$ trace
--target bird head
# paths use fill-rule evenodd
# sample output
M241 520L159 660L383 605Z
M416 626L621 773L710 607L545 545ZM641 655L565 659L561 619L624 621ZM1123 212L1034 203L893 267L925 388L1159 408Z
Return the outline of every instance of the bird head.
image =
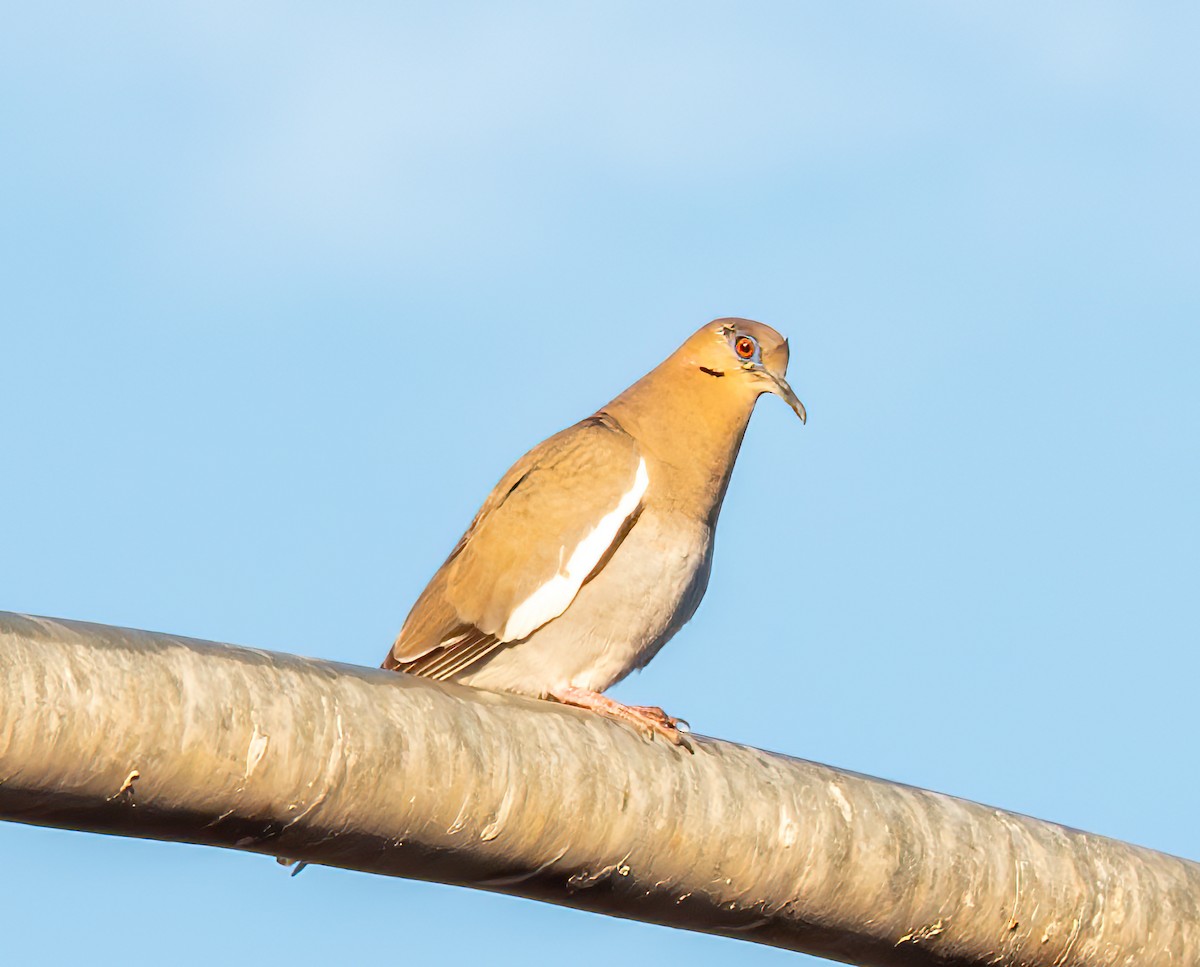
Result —
M685 361L710 378L722 380L729 389L756 397L765 392L780 396L796 413L802 422L806 422L806 409L785 379L789 358L788 341L772 328L764 324L740 318L721 318L713 321L696 332L682 348Z

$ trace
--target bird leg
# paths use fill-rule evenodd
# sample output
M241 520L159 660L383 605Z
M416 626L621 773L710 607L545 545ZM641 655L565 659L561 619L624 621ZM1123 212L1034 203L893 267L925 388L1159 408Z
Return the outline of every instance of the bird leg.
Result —
M687 723L666 713L660 707L629 706L590 690L570 686L552 692L551 697L560 703L594 711L642 730L651 738L657 734L672 744L690 749L690 745L680 727L681 722L686 728Z

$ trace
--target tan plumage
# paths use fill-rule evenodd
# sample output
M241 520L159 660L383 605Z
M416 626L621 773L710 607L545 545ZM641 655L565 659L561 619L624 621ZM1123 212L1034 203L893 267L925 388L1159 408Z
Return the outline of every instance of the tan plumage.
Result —
M382 666L425 676L558 699L629 720L678 741L675 721L657 709L632 710L597 694L647 661L692 616L708 582L713 531L736 456L755 401L765 391L782 396L804 420L804 409L784 379L788 362L787 342L770 327L742 319L720 319L700 329L667 360L595 414L539 444L514 465L491 492L466 532L418 599Z
M640 458L633 439L610 418L595 415L540 443L502 477L449 557L417 601L383 666L445 679L512 639L505 628L514 611L562 570L564 549L577 547L600 518L615 508L634 483ZM603 563L640 512L640 505L616 532L614 541L606 543L587 573ZM554 541L529 541L528 535L538 532L555 535ZM536 623L538 627L562 613L557 610Z

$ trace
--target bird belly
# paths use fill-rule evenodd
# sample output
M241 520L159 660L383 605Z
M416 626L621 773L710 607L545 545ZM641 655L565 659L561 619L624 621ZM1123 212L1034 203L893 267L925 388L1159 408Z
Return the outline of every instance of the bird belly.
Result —
M708 524L679 515L659 516L646 511L601 571L585 584L564 613L522 640L501 647L485 660L454 677L458 682L493 690L515 692L543 697L570 686L601 692L650 660L694 613L706 589L711 565L712 532Z

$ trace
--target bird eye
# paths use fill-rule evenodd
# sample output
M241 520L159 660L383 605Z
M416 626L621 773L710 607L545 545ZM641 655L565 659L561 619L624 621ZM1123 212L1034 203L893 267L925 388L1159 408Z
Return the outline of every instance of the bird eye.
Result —
M749 360L753 358L757 348L757 344L751 337L743 335L737 339L734 345L735 351L739 357L745 360Z

